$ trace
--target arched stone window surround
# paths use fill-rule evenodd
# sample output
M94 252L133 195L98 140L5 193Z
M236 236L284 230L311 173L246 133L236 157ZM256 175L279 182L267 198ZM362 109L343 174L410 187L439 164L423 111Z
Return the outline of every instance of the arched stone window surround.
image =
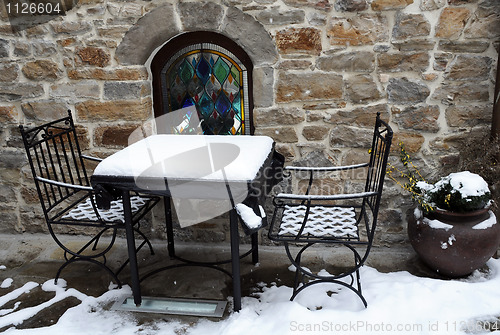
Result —
M235 7L228 7L210 2L201 3L195 2L188 2L175 5L166 3L154 9L138 20L124 36L115 53L115 57L120 65L145 65L155 52L171 39L185 32L210 31L224 35L239 45L249 56L254 66L253 75L253 94L255 107L271 107L274 103L274 92L273 65L278 61L278 53L274 42L268 31L255 18Z
M173 38L158 50L151 62L151 67L153 86L154 116L159 117L168 111L169 102L164 91L168 85L161 80L166 78L164 72L167 64L171 61L183 59L184 55L177 54L186 48L192 49L191 47L206 44L222 47L222 52L231 59L240 63L245 73L241 81L240 93L245 106L241 108L243 124L241 127L244 134L253 134L254 130L252 121L253 99L252 90L248 90L248 86L252 84L252 77L253 65L247 53L237 44L223 35L212 32L201 31L184 33ZM200 90L204 91L203 85Z

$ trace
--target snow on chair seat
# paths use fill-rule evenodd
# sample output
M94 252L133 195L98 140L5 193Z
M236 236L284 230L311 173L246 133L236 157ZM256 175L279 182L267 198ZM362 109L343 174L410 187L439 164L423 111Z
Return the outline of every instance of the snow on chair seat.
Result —
M303 231L300 233L305 216L307 207L304 205L295 206L285 205L282 219L282 223L277 234L282 237L297 237L299 234L303 237L331 238L346 239L358 239L358 228L356 224L356 215L353 207L338 207L316 206L311 206Z
M98 219L90 198L86 198L88 199L84 202L80 203L78 206L70 211L62 217L63 219L84 220L96 221ZM97 209L100 216L104 221L109 222L114 222L118 221L124 223L124 214L122 200L115 200L110 203L111 207L107 210L101 209ZM145 199L139 196L134 196L130 198L132 213L134 213L141 209L146 203Z

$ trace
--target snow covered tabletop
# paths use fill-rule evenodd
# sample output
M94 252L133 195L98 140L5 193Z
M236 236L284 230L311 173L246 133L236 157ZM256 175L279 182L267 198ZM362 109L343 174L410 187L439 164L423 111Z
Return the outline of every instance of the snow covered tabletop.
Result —
M232 136L202 135L152 135L129 146L108 157L98 164L94 172L94 176L116 176L177 179L192 179L212 181L250 181L254 179L273 148L273 140L266 136Z

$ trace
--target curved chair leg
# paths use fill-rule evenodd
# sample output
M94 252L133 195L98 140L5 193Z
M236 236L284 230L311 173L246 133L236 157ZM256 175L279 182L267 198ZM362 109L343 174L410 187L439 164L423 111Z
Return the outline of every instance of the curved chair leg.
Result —
M353 247L346 245L354 253L355 265L351 271L337 276L322 276L312 273L301 266L301 260L303 252L313 245L315 243L310 243L301 248L294 258L290 250L289 243L285 242L284 244L287 256L296 269L293 291L290 299L292 302L298 294L306 288L319 283L330 283L343 286L354 292L362 301L365 307L367 307L367 302L362 294L361 287L359 268L361 265L361 258L357 251ZM344 278L348 276L351 276L351 283L349 284L339 280L340 278ZM313 279L305 284L305 277ZM357 288L354 285L355 279ZM302 286L298 287L300 283ZM354 277L355 274L356 280Z

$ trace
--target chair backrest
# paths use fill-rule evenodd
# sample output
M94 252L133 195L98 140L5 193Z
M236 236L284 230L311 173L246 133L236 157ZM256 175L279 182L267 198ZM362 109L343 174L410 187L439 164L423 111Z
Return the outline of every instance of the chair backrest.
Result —
M378 192L377 196L368 198L367 201L373 212L375 218L377 217L383 186L384 180L386 173L386 168L393 136L393 132L390 126L380 118L380 113L377 113L376 122L373 137L372 146L370 150L370 159L366 184L365 188L365 192Z
M44 213L47 219L48 212L53 208L76 194L78 190L68 187L64 184L70 184L82 186L90 186L89 178L86 172L75 128L70 111L68 111L68 116L33 128L28 129L24 126L19 126L33 176ZM56 183L49 183L45 180L55 181Z

